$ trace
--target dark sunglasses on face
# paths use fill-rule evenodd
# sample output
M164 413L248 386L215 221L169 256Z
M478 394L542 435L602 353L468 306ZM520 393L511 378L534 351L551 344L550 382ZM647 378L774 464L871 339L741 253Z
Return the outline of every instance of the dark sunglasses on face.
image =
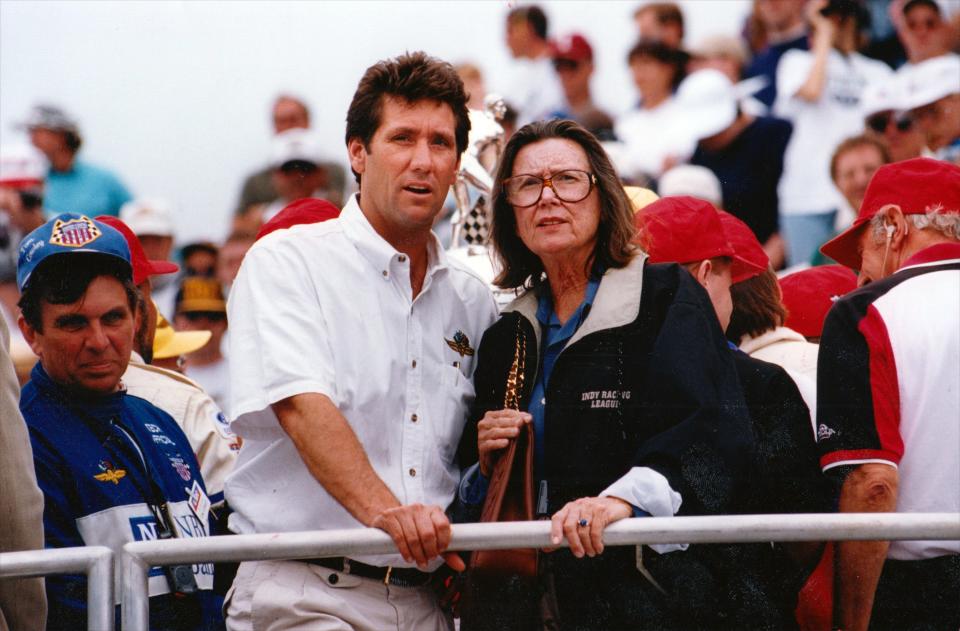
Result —
M182 315L192 322L196 322L204 319L216 322L226 320L227 313L215 311L193 311L191 312L183 312Z
M575 70L580 66L579 62L569 59L555 59L553 63L555 70L560 71L571 71Z
M877 133L884 133L892 120L895 124L897 131L902 132L910 131L914 124L914 118L906 113L895 116L891 113L880 113L868 117L866 121L867 126L873 131Z

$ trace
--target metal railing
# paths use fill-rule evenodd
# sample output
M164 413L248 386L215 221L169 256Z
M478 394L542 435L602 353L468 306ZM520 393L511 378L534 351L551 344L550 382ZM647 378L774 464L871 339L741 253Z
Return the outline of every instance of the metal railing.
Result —
M738 543L771 541L870 540L960 540L960 514L950 513L914 514L871 513L867 514L803 514L641 518L623 520L608 527L604 533L605 545L628 545L670 543ZM120 560L122 567L122 622L124 631L147 631L149 622L148 571L151 566L206 562L292 559L391 553L397 551L390 537L380 530L363 529L224 536L195 539L132 542L125 545ZM548 521L458 524L453 526L450 551L550 546Z
M114 631L115 605L113 552L105 546L90 546L69 548L36 550L0 553L0 579L35 577L67 573L83 573L87 575L87 609L88 629L99 631Z

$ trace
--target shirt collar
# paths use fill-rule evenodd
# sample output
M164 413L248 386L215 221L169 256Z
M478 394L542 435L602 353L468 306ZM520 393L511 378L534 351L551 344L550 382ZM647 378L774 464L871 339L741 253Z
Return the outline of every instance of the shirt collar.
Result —
M375 230L359 206L358 195L351 195L339 218L345 233L359 251L379 274L386 278L395 272L394 266L406 255L398 251L379 234ZM430 277L439 270L447 268L447 257L436 235L431 231L427 246L428 260L426 278Z
M910 257L900 269L913 266L942 263L952 260L960 259L960 243L941 243L923 249L917 252Z
M121 411L125 390L121 389L113 393L102 395L84 393L68 388L52 379L43 368L41 363L37 362L31 372L31 381L39 391L43 392L59 404L71 409L81 408L93 416L100 418L106 418L119 415Z
M545 326L549 325L560 326L559 320L553 308L552 297L549 287L545 285L540 292L536 317L541 324ZM584 298L574 314L576 322L575 329L579 327L592 305L600 284L602 272L590 276Z

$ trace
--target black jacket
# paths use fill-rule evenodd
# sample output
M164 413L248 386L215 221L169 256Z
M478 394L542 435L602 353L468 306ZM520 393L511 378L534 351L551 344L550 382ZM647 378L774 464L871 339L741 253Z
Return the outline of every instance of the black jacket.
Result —
M682 497L679 515L734 513L751 494L748 484L754 437L732 357L706 291L679 265L647 265L640 254L626 268L606 270L589 313L557 359L546 387L544 475L548 483L548 513L554 513L570 500L597 495L635 466L648 467L662 474ZM657 555L646 548L646 565L668 593L660 594L636 569L635 547L609 547L600 557L576 559L565 548L544 557L551 570L563 629L715 629L723 627L726 556L714 554L710 546L692 546L687 551ZM530 291L513 302L481 339L474 378L476 399L460 445L460 464L467 466L477 461L477 423L487 410L502 409L507 375L513 360L518 329L526 339L525 381L521 408L527 409L540 361L541 332L535 316L538 303L537 291ZM475 585L467 592L461 627L465 631L539 628L538 590L506 579L494 587Z
M567 501L598 494L636 465L660 472L683 498L679 514L714 514L732 512L745 493L752 434L734 363L707 294L684 269L676 265L647 265L639 255L625 268L606 271L589 314L558 358L546 388L544 469L549 491L549 513L557 512ZM486 411L503 408L506 377L513 360L519 322L521 335L526 336L526 374L521 408L527 408L539 365L541 333L535 316L538 298L531 290L513 302L482 338L474 377L476 398L460 444L460 462L466 466L478 460L476 425Z

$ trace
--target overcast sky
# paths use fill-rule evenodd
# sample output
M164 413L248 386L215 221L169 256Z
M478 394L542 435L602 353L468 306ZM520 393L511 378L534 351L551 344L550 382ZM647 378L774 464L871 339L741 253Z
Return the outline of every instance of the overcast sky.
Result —
M177 209L178 241L223 237L244 175L266 163L271 132L268 108L278 91L300 94L312 107L315 128L330 158L346 163L343 135L345 113L357 82L368 65L407 50L423 50L452 62L473 61L484 69L490 88L505 82L510 64L503 41L504 15L517 3L501 1L443 2L188 2L184 1L32 2L0 0L0 143L25 142L25 136L14 128L34 102L61 104L79 120L84 138L83 158L114 169L136 196L159 196L171 200ZM614 113L625 110L635 98L624 59L636 36L631 15L640 2L566 2L541 2L551 20L551 36L579 30L593 43L598 70L593 83L597 100ZM737 34L750 7L749 0L681 0L687 20L687 44L712 34Z

